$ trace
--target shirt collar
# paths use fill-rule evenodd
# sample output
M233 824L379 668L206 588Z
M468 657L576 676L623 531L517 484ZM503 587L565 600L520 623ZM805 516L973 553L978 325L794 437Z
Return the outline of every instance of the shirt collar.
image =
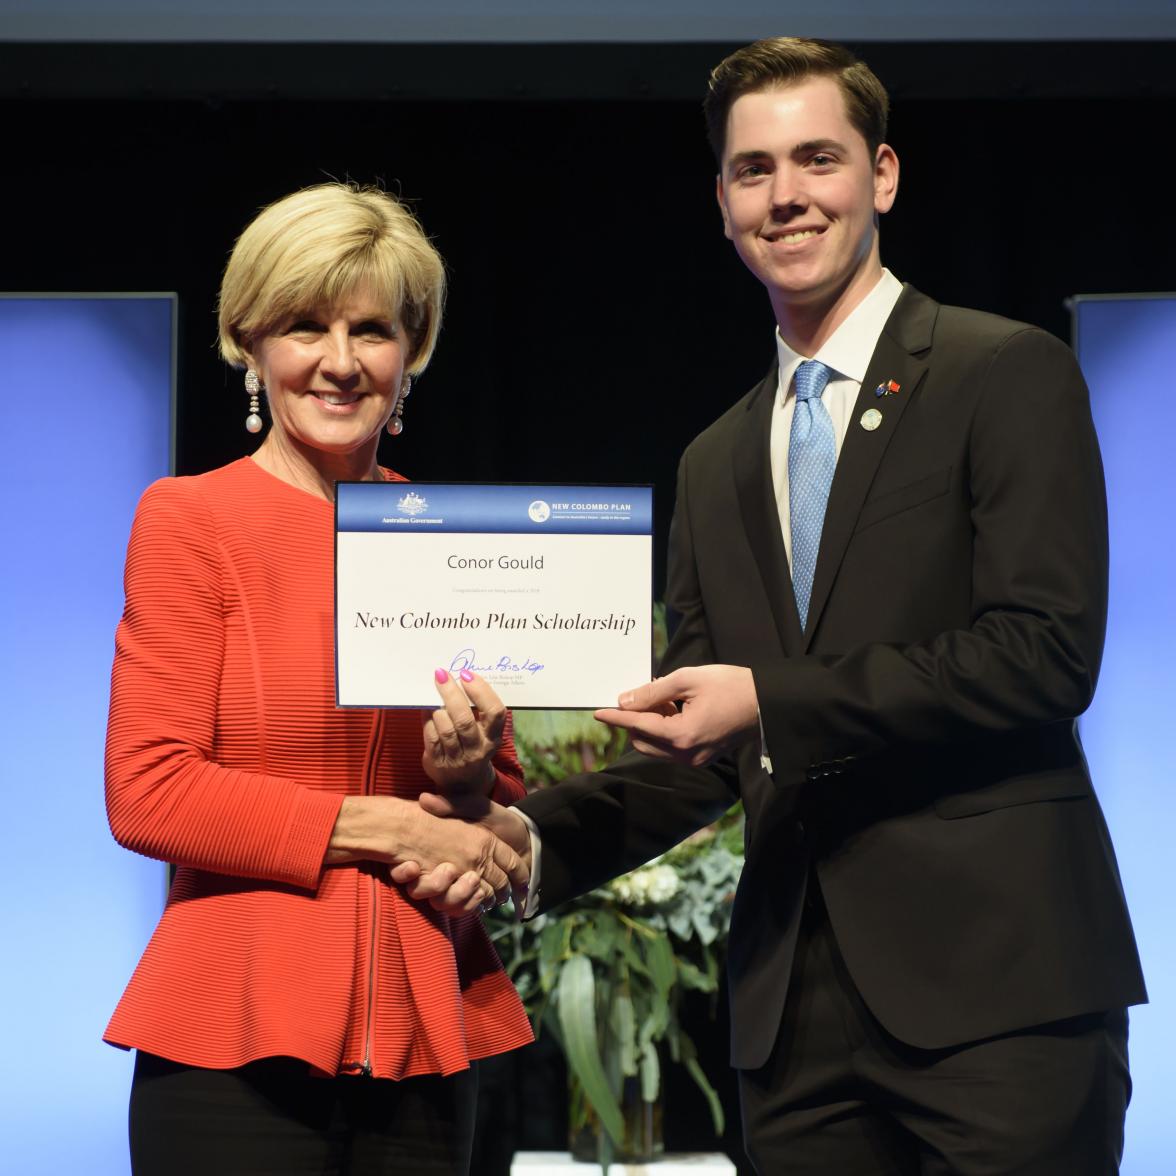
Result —
M903 284L887 269L883 269L881 278L817 352L816 356L806 357L794 351L776 331L781 402L789 394L795 369L809 357L825 364L838 376L861 384L886 322L903 290Z

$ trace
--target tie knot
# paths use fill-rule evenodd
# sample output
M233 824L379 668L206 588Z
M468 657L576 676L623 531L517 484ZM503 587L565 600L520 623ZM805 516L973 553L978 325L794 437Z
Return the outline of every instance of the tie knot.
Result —
M815 398L820 399L830 377L830 369L823 363L813 360L809 360L800 364L796 371L794 378L794 383L797 400L803 402Z

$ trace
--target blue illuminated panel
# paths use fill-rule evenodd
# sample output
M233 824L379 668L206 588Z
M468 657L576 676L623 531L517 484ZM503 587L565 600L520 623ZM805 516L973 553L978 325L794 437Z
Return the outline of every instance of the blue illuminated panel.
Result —
M0 909L0 1005L4 1010L4 1064L0 1068L0 1169L26 1176L121 1176L128 1171L126 1109L132 1056L102 1043L100 1034L163 907L165 868L119 848L109 834L103 804L103 749L114 632L123 604L121 577L130 524L137 498L148 483L170 471L175 300L173 295L40 297L0 295L0 353L7 391L4 414L6 450L0 473L4 509L0 529L5 570L0 585L0 648L3 658L0 743L5 809L5 894Z
M1106 650L1095 702L1082 724L1082 735L1093 775L1110 826L1141 952L1152 1004L1132 1011L1130 1052L1135 1091L1128 1121L1123 1176L1169 1176L1173 1169L1171 1077L1176 1045L1176 926L1173 914L1173 838L1176 833L1176 785L1172 752L1173 704L1176 699L1176 521L1176 464L1172 452L1172 391L1176 360L1176 295L1128 297L1085 297L1074 300L1075 346L1089 386L1107 477L1111 546L1111 596Z

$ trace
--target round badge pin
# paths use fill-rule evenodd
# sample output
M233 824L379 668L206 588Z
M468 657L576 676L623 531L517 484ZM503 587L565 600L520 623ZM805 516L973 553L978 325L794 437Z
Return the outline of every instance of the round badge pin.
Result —
M874 431L879 427L882 421L882 414L877 408L870 408L863 413L860 419L860 424L862 428L868 431Z

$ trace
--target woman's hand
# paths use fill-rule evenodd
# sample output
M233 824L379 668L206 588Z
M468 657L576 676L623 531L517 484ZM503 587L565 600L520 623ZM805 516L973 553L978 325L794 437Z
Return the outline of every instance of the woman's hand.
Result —
M442 865L464 879L462 908L473 911L481 905L492 906L505 901L512 891L525 892L530 870L518 853L486 828L465 821L448 819L429 812L415 802L387 796L349 796L343 801L325 858L330 865L363 860L382 861L394 867L412 865L412 873L427 873ZM402 881L394 868L393 880Z
M488 794L494 783L495 775L492 761L499 748L506 719L506 708L492 688L480 676L463 669L457 679L441 668L435 674L436 687L444 704L425 721L422 763L425 772L441 792L452 795L467 793Z

